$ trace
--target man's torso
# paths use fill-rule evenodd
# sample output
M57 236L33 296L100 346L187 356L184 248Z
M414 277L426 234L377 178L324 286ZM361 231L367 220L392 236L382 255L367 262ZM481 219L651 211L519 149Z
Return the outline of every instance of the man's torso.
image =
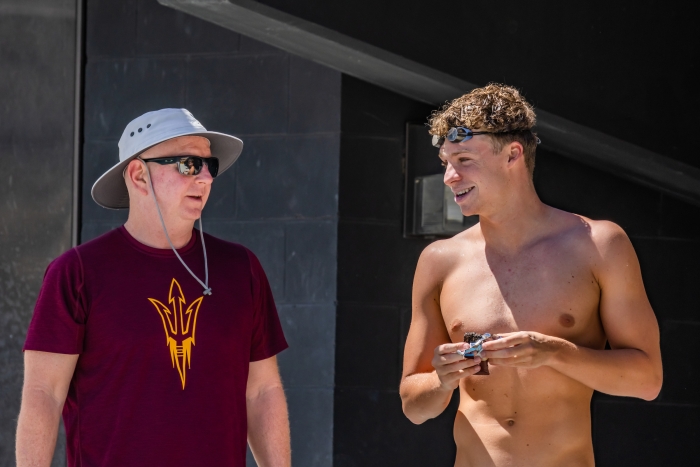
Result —
M245 465L246 407L245 396L249 362L274 355L285 346L268 286L257 260L242 246L207 237L209 280L213 295L203 295L203 288L190 275L171 251L154 249L141 245L122 228L68 252L50 266L27 341L26 349L80 354L69 390L64 411L70 465ZM205 277L203 252L198 237L180 251L182 258L199 277ZM51 309L56 300L48 295L53 290L65 290L66 300L76 302ZM262 307L274 315L272 333L261 324ZM64 315L54 323L65 323L63 328L50 323L60 314ZM81 309L73 317L65 318L74 309ZM266 306L261 305L259 296L266 297ZM69 350L72 341L78 342L75 350Z
M440 305L446 328L453 342L462 342L465 331L494 334L524 330L559 337L586 347L604 349L605 337L598 311L600 290L593 271L596 259L596 250L587 225L580 223L560 228L514 255L506 256L486 247L480 235L468 232L449 241L458 259L450 268L440 291ZM533 369L491 366L490 375L468 377L460 383L460 404L455 426L455 438L458 449L456 465L593 465L589 407L592 390L546 366Z

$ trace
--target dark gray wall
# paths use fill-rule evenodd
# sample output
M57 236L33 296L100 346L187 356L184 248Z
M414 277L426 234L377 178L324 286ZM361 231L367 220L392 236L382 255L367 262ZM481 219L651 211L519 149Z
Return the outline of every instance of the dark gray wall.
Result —
M4 169L0 178L0 334L0 466L14 466L14 439L21 394L23 364L21 350L45 268L52 259L71 247L71 228L74 108L75 28L75 0L0 0L0 113L0 162ZM60 439L54 466L64 465L63 443Z
M335 329L337 206L340 135L340 74L164 7L151 0L87 0L87 61L85 83L85 125L82 242L117 226L126 219L126 211L108 211L97 206L90 197L90 188L98 176L118 160L117 142L126 123L146 111L169 107L187 107L208 129L234 134L244 140L244 152L235 166L216 180L203 217L205 231L222 238L244 244L258 255L269 278L290 347L278 357L290 407L294 464L301 466L331 466Z
M397 0L342 0L331 2L324 0L259 0L265 4L476 84L497 81L520 87L536 106L563 117L692 165L700 166L694 150L697 119L694 109L700 104L700 36L696 32L693 4L680 0L647 0L635 3L600 0L577 2L503 0L498 2L436 0L428 2Z
M405 143L405 122L424 121L432 108L350 77L342 76L342 123L338 244L338 292L334 450L334 467L388 465L426 466L453 465L455 450L451 434L458 396L441 416L420 426L413 425L403 414L398 389L401 375L404 343L411 317L411 285L418 256L431 240L403 239L403 155Z

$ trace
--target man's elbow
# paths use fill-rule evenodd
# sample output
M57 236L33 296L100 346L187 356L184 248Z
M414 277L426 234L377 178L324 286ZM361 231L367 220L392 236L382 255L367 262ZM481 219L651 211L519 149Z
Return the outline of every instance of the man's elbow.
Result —
M22 394L22 399L21 408L29 407L43 411L55 412L60 413L62 411L65 399L56 394L57 390L49 385L40 383L28 383L25 381Z
M425 417L421 417L414 402L409 390L407 388L403 380L399 388L399 394L401 399L402 405L402 410L405 416L414 424L419 425L426 421Z
M403 413L413 424L418 425L422 424L430 418L420 413L414 408L404 400L402 404Z
M633 395L647 401L651 401L657 398L662 388L663 380L663 372L661 364L654 364L645 371L643 379L637 393Z
M418 404L414 397L401 391L400 392L402 403L402 408L404 415L414 424L419 425L435 417L426 412L425 408Z
M657 398L661 390L663 382L663 375L660 373L654 375L646 384L642 393L639 397L647 401L652 401Z
M254 403L258 401L264 401L271 398L277 398L281 397L286 399L284 389L281 380L264 385L260 385L254 388L247 388L246 395L246 399L248 403Z

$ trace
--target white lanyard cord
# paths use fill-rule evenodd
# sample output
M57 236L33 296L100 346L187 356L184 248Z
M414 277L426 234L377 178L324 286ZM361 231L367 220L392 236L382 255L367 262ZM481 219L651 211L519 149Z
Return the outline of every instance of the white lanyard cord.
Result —
M204 288L203 295L212 295L211 289L208 285L208 267L206 249L204 241L202 223L201 215L199 221L199 228L204 256L205 274L205 281L203 282L195 275L180 256L174 246L169 237L165 223L156 198L149 169L147 165L143 159L138 158L146 168L152 195L154 200L161 223L164 232L167 240L178 259L196 281Z

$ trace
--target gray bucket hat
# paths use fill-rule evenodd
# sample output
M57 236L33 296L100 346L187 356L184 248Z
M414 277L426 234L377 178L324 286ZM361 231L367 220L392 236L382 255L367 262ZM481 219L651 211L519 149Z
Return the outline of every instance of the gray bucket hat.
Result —
M211 146L211 155L219 159L219 175L228 169L237 159L242 151L243 143L240 139L230 135L206 130L193 116L187 109L163 109L146 113L130 122L126 127L118 143L119 151L119 162L100 177L93 186L91 192L94 201L101 206L110 209L124 209L129 207L129 200L127 188L123 176L124 169L130 161L148 149L164 141L181 136L201 136L209 139Z

